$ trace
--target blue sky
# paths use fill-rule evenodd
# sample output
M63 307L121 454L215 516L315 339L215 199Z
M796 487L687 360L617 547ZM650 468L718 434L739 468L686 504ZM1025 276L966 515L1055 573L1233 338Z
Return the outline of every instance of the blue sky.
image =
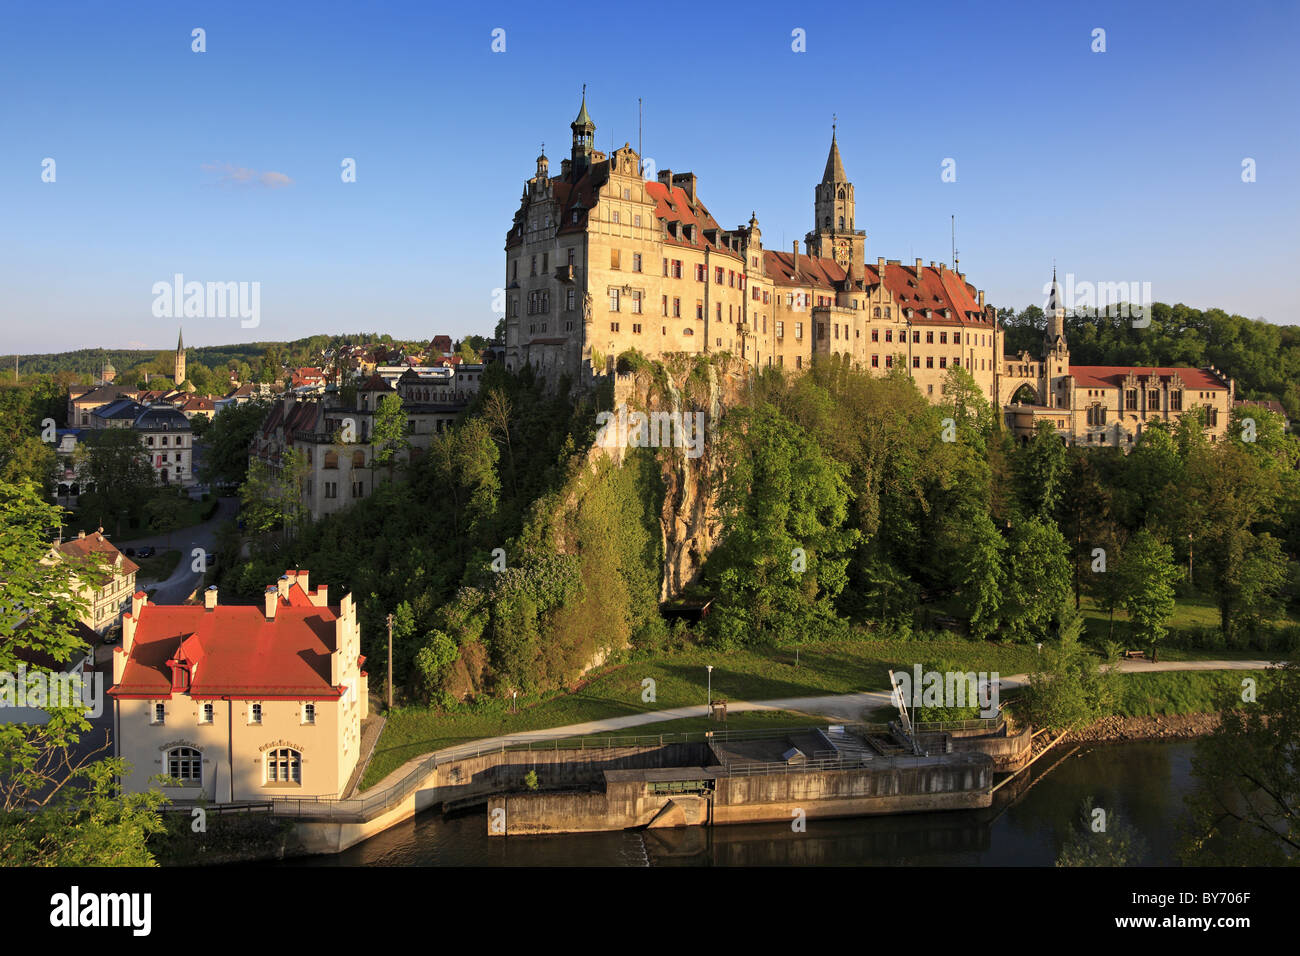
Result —
M833 112L869 258L948 260L952 214L963 272L999 306L1039 302L1053 264L1085 281L1150 281L1153 298L1300 324L1293 286L1299 226L1300 6L1292 3L752 4L459 5L361 3L187 4L9 4L0 44L0 354L105 347L171 348L178 322L152 316L153 284L181 272L188 280L261 282L261 326L244 330L236 319L190 320L185 342L201 345L373 329L408 338L492 332L492 289L503 283L505 234L542 141L558 172L585 82L599 149L637 140L637 96L644 97L644 149L658 167L698 173L702 198L725 227L757 213L767 246L786 248L812 226L812 192L825 164ZM343 158L356 159L357 183L340 182ZM191 52L192 28L205 29L207 52ZM1255 159L1257 182L1242 183L1242 159ZM941 182L943 159L955 159L957 182ZM1091 52L1093 29L1105 29L1106 53ZM506 30L506 52L493 54L491 31ZM45 157L56 160L56 182L40 181ZM806 30L807 52L791 51L794 29Z

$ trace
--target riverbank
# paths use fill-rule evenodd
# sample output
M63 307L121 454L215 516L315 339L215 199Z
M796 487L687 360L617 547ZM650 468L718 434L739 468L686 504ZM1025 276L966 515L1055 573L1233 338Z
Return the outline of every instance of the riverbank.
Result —
M1086 728L1070 733L1065 743L1192 739L1207 735L1216 730L1220 723L1220 716L1218 712L1124 717L1112 715L1102 718Z

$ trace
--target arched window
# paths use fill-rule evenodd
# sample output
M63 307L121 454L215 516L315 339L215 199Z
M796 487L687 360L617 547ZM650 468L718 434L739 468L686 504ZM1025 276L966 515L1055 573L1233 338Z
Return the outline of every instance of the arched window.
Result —
M177 747L169 750L166 755L167 776L178 782L177 786L201 786L201 753L193 748L185 747Z
M323 468L328 469L338 469L338 455L334 450L325 451L323 463Z
M358 450L353 452L352 463L353 468L365 468L365 456L364 451Z
M838 192L838 199L842 201L845 199L845 192L843 188L840 188Z
M301 753L291 748L280 748L269 751L266 756L266 784L301 784Z
M838 228L842 230L844 227L844 217L841 215L838 219Z
M881 311L880 307L875 307L873 311L873 318L881 318Z

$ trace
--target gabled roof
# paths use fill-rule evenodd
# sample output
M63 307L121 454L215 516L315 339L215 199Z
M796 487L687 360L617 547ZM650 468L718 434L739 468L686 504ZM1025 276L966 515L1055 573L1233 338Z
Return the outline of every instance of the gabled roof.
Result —
M99 531L82 537L62 541L56 549L73 561L84 561L106 559L109 564L115 564L120 557L121 563L116 566L119 573L125 574L136 573L139 569L136 564L126 557Z
M218 605L210 611L202 605L143 605L135 624L134 640L120 681L108 692L114 696L170 697L172 682L170 660L184 660L193 668L189 694L197 699L229 696L247 699L282 697L337 699L343 690L330 684L331 670L330 654L335 650L335 610L327 606L315 607L295 580L288 588L289 598L276 598L275 619L268 621L261 606Z
M1153 375L1165 385L1176 374L1187 389L1204 390L1227 390L1227 385L1207 370L1192 368L1159 367L1086 366L1070 365L1070 373L1077 387L1088 388L1122 388L1131 371L1136 377L1140 386Z
M109 403L93 410L91 414L102 419L126 419L134 422L147 408L130 398L124 398Z

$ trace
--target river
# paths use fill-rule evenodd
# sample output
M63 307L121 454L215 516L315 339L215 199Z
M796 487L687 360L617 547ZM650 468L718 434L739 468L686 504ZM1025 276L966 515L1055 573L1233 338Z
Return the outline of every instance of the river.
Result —
M1179 822L1185 815L1183 796L1197 785L1189 770L1194 742L1091 743L1048 772L1057 757L1049 755L1031 770L1030 782L1019 798L988 810L808 821L806 832L794 833L788 825L776 824L527 837L489 838L483 810L446 818L436 811L425 812L340 854L285 861L290 865L475 866L675 866L848 865L1053 866L1086 798L1137 829L1146 847L1140 865L1176 865Z

